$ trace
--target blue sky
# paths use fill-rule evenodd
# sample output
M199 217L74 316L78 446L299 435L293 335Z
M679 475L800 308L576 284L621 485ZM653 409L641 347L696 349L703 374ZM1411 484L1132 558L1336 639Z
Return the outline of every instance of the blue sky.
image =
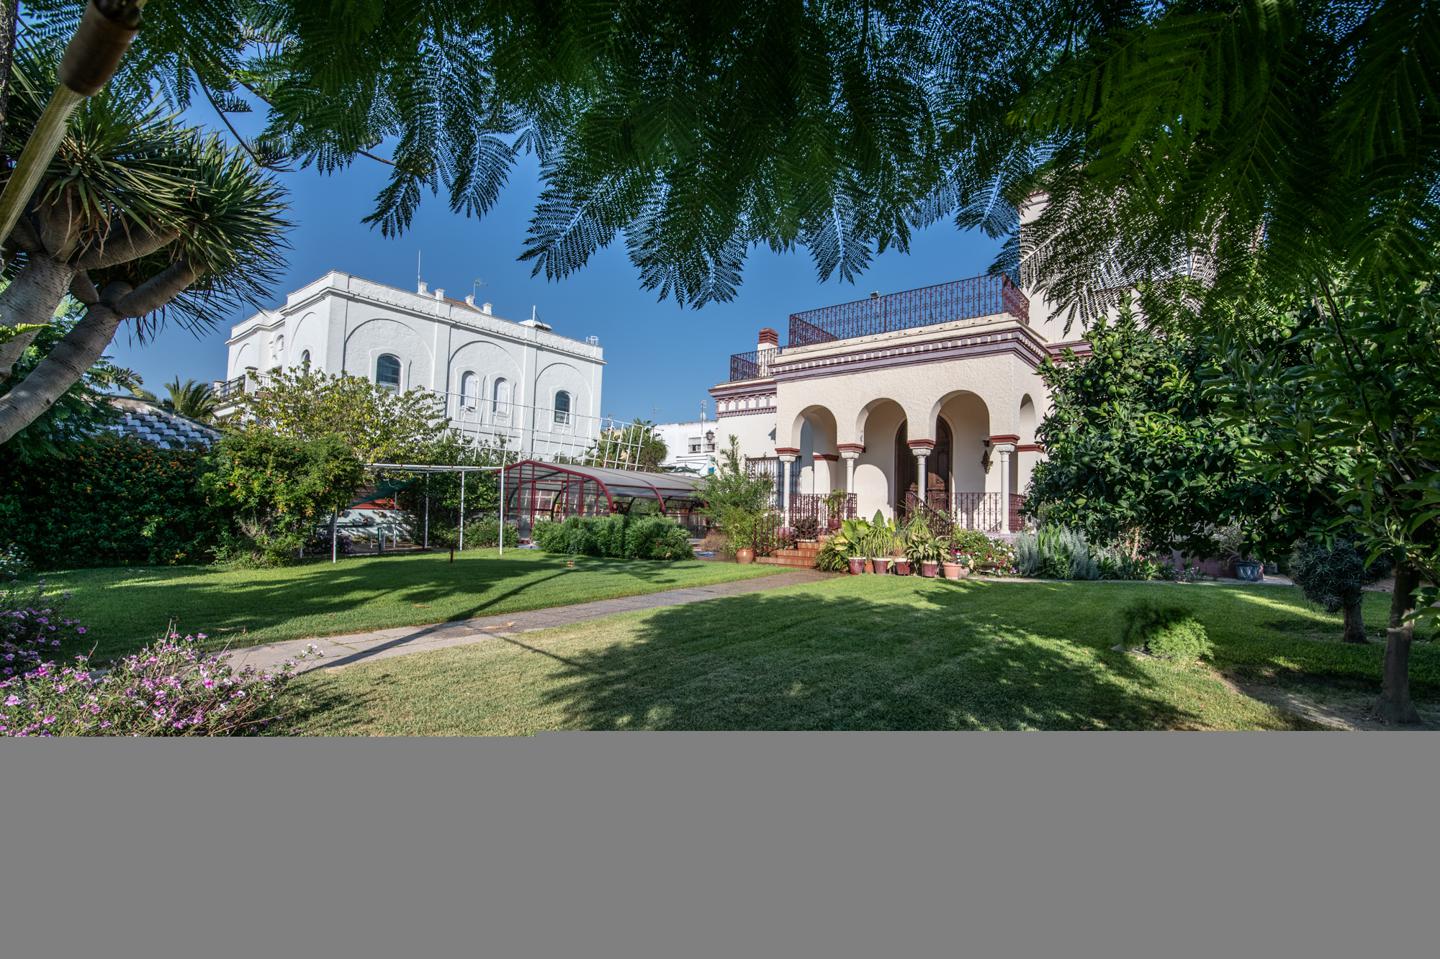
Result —
M416 250L423 251L423 277L458 299L471 292L473 280L484 279L478 299L493 301L497 315L514 320L528 318L532 304L557 333L577 338L596 335L605 351L602 412L609 415L670 421L696 418L708 387L727 374L729 354L754 348L756 331L767 324L784 332L789 313L861 297L870 291L893 292L986 272L998 245L979 233L961 233L944 221L917 235L908 255L891 251L877 258L857 283L819 282L807 252L778 255L759 248L750 255L739 296L731 302L684 309L643 290L620 241L592 259L586 268L559 282L530 276L530 264L517 261L539 185L533 157L520 160L501 201L481 220L450 213L444 196L427 197L406 236L391 240L361 222L384 179L384 167L370 160L329 176L306 170L283 176L292 198L289 264L267 305L282 303L286 293L333 269L410 289L416 281ZM157 392L175 375L207 381L223 376L229 328L247 314L219 315L211 332L198 338L180 327L167 328L148 344L133 343L122 329L111 349L112 358L142 375L148 388Z

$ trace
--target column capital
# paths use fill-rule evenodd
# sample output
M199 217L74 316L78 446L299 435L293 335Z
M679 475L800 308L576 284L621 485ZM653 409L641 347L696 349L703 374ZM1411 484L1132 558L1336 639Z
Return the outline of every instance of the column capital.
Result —
M840 447L839 456L844 460L852 462L857 460L863 451L851 448Z
M992 444L1015 444L1019 442L1020 438L1018 434L999 434L988 437Z
M783 462L793 462L798 458L801 451L797 448L781 447L777 447L776 450L777 457Z
M862 443L838 443L837 450L843 455L851 452L857 456L865 451L865 445Z
M917 456L926 455L934 449L936 445L935 440L922 438L920 439L912 439L908 441L907 445Z

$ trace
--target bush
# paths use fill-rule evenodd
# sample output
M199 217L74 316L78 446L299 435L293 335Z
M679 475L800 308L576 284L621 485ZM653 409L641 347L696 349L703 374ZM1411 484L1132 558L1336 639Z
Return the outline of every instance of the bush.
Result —
M17 545L0 547L0 582L11 582L28 573L31 567L23 552Z
M687 532L670 518L662 516L628 516L621 513L597 517L571 517L561 522L538 523L532 533L532 540L536 546L548 552L615 558L670 560L694 557Z
M662 516L642 517L630 523L624 537L626 558L653 560L673 560L693 558L694 553L689 541L688 533L674 521Z
M332 510L345 505L363 480L363 467L353 450L337 435L311 440L295 439L253 427L225 435L216 452L214 471L205 476L202 484L213 503L235 515L235 524L222 539L216 558L239 565L278 566L295 561L320 522L329 517Z
M816 555L815 562L815 568L821 571L832 572L842 572L848 570L848 559L845 549L832 538L826 540Z
M1172 605L1163 606L1147 600L1128 606L1122 615L1122 645L1127 649L1144 651L1159 658L1180 662L1192 662L1213 653L1213 647L1203 626L1187 608Z
M0 736L228 736L258 733L280 716L279 695L293 675L294 663L286 663L276 672L261 672L251 667L232 669L227 655L202 652L199 646L204 634L182 637L174 633L119 662L103 673L92 673L84 656L76 658L71 666L45 660L23 675L0 681Z
M1310 539L1297 544L1288 564L1289 574L1309 601L1332 613L1362 598L1364 586L1372 577L1364 558L1351 542L1340 538L1330 545Z
M1002 540L994 539L981 531L956 529L949 536L949 551L951 555L968 557L972 569L996 575L1015 572L1015 553L1013 548Z
M486 516L466 522L464 540L466 548L486 548L498 546L500 527L498 516ZM505 543L509 546L519 545L519 534L517 525L507 523L505 527Z
M64 597L46 596L41 583L27 589L13 589L0 593L0 680L17 677L37 667L43 662L58 659L60 648L69 641L78 641L86 634L86 628L63 614Z
M1174 579L1176 575L1175 570L1145 557L1134 557L1123 550L1113 547L1108 547L1095 551L1094 556L1101 579L1112 580L1130 580L1145 581L1159 579Z
M168 565L208 562L229 514L208 502L200 485L210 466L207 452L194 449L162 450L138 440L107 435L68 445L66 455L21 462L16 458L0 455L0 526L9 545L23 549L25 559L39 569L131 564Z
M1043 526L1034 532L1023 532L1017 536L1015 544L1015 561L1021 575L1041 578L1084 580L1100 579L1100 568L1083 533L1062 527Z
M812 516L806 516L795 519L791 526L796 539L800 541L812 541L819 538L819 523L817 518Z

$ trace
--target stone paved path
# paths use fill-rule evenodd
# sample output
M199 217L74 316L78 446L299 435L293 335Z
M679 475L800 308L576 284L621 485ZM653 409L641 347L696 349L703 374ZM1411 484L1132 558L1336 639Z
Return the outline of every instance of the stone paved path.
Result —
M489 638L570 625L619 613L683 605L728 596L741 595L826 579L829 575L810 570L797 570L769 576L542 609L414 627L401 627L329 637L286 641L231 650L233 666L253 665L260 669L273 668L300 655L308 645L318 647L323 656L300 663L299 671L336 668L365 661L480 642Z

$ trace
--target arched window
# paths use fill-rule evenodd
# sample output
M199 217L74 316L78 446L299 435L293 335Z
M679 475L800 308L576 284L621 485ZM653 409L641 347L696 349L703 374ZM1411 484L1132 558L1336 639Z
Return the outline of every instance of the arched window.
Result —
M461 406L465 409L473 410L477 407L479 397L478 384L478 378L474 372L468 371L463 373L460 382Z
M494 383L492 405L492 412L497 416L508 416L511 399L511 387L509 381L503 377L497 377Z
M561 390L556 393L554 405L554 423L559 424L569 424L571 411L571 395L566 391Z
M375 383L382 388L399 392L401 384L401 364L398 358L392 354L381 354L378 358L376 364Z
M307 349L302 351L300 361L302 368L311 366L311 352Z

